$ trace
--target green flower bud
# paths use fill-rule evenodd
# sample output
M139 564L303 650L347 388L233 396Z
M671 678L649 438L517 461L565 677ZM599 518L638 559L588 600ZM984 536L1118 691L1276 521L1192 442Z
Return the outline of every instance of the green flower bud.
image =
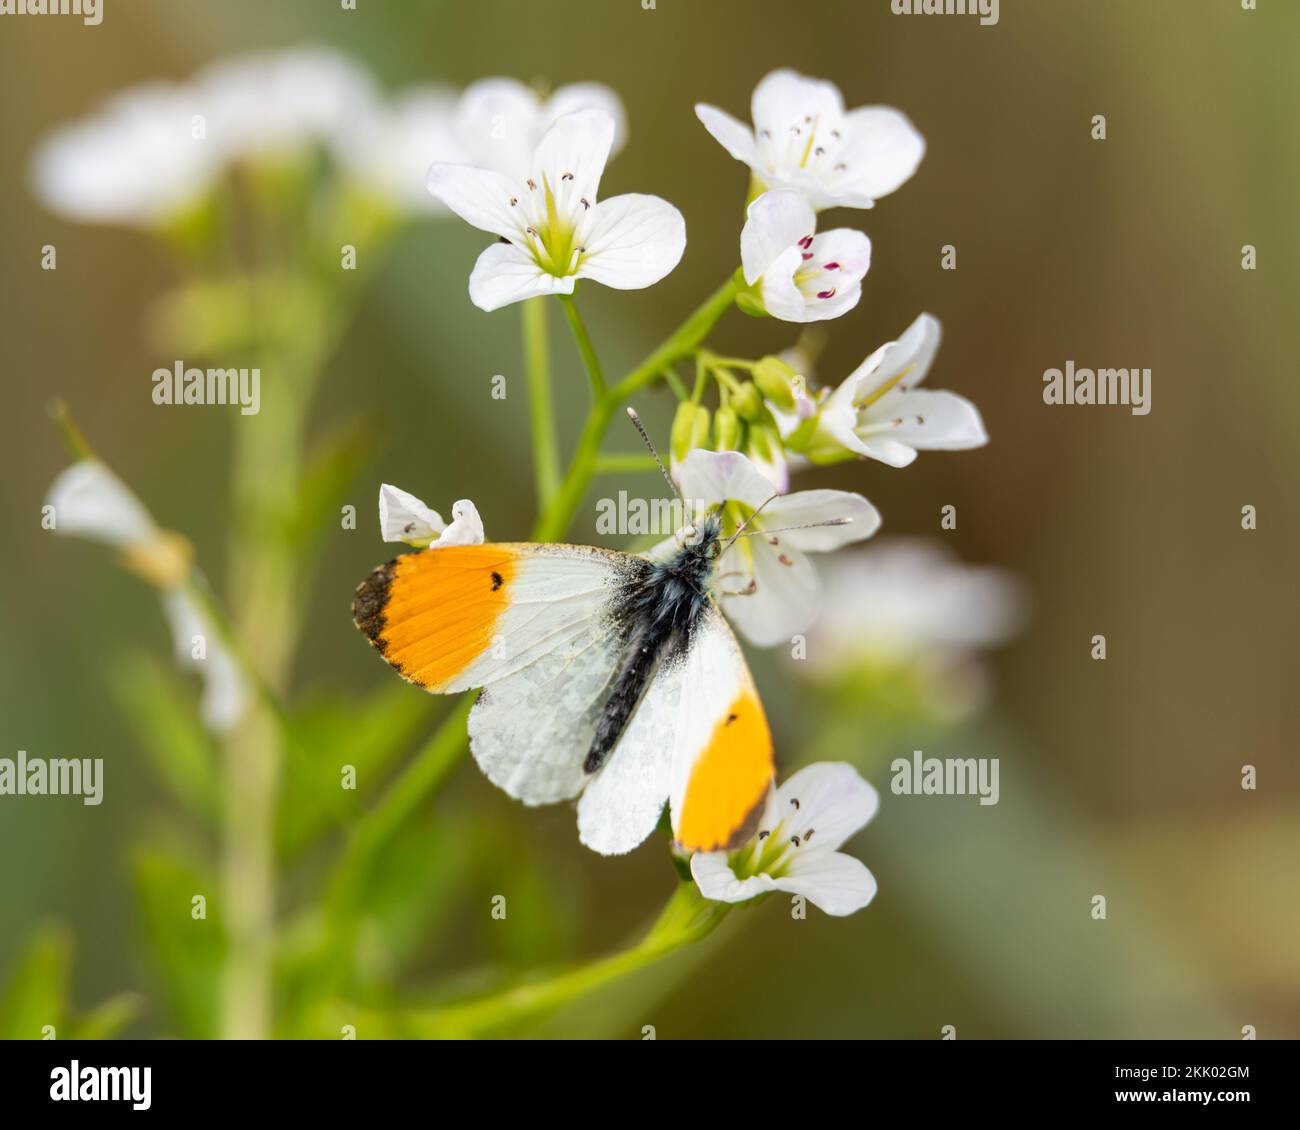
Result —
M741 440L742 426L736 411L728 404L723 404L717 410L714 417L714 432L715 448L720 451L737 449Z
M684 401L678 405L672 426L670 443L672 458L679 462L684 459L691 449L703 446L707 441L710 423L710 414L707 408Z
M755 317L767 317L768 313L759 295L751 290L742 290L737 295L735 301L736 305L743 313Z
M792 366L775 356L765 356L756 363L753 370L754 381L764 396L778 407L787 412L793 411L795 407L794 384L799 375Z
M782 453L782 445L779 433L772 424L766 422L749 427L747 435L747 453L759 462L766 463L776 462Z
M732 394L730 402L739 416L747 421L755 421L764 413L764 406L762 396L754 383L747 381L740 386L739 390Z

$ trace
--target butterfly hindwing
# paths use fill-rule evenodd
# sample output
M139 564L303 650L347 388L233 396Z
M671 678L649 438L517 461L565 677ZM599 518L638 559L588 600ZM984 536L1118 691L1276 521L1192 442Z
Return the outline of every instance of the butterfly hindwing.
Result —
M685 850L698 851L728 850L747 838L762 810L774 771L772 740L760 699L734 634L719 612L711 605L695 631L684 665L682 693L671 764L670 798L675 839Z

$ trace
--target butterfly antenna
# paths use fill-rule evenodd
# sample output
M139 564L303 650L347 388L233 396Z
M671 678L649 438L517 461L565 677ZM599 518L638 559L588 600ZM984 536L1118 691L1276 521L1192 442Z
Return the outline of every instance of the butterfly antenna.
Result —
M753 520L758 516L767 505L778 497L779 493L773 493L754 511L739 525L736 531L723 547L721 552L725 552L738 538L743 535L746 529Z
M671 491L684 505L685 501L676 484L662 462L637 412L630 405L626 410L629 417L652 456Z
M848 525L852 523L853 519L849 517L841 517L818 522L782 528L747 531L740 530L732 537L748 536L767 535L816 528Z

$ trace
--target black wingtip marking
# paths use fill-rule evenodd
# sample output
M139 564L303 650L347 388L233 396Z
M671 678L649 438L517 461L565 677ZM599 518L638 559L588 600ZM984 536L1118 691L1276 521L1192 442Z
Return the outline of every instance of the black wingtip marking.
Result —
M736 830L724 845L720 845L720 850L732 851L737 849L750 840L757 834L762 835L759 831L759 824L766 808L767 798L767 792L766 788L741 822Z
M367 637L373 646L383 654L387 648L381 636L386 623L385 611L389 597L389 592L397 563L397 559L374 569L356 589L352 609L354 623Z

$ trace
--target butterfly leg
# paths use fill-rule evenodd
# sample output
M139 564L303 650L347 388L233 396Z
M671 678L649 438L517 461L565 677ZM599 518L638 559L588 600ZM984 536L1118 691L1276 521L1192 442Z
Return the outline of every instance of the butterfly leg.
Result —
M722 596L737 596L752 595L757 592L757 581L751 576L743 588L732 590L724 588L720 591ZM745 578L745 573L734 571L720 575L719 583L730 577L736 577Z

